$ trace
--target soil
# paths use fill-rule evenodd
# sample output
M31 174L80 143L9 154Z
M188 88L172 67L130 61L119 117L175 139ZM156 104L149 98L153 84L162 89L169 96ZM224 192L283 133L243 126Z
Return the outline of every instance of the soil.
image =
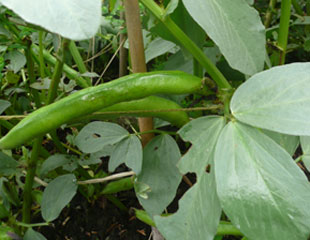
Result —
M49 227L42 227L39 231L49 240L119 240L123 239L130 240L142 240L149 239L151 228L147 225L127 213L123 212L110 202L106 198L102 197L93 203L89 203L84 196L77 194L71 202L69 207L63 210L61 216L53 222L53 226ZM133 191L126 191L126 199L122 202L127 206L140 208L136 199Z

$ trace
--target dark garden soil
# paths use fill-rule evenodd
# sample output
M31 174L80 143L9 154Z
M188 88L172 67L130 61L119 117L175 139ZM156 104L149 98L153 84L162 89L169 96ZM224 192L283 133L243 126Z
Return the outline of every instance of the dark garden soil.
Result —
M151 231L150 227L137 219L134 216L120 210L103 196L94 203L89 203L82 195L78 194L71 202L68 208L64 209L60 217L53 222L54 226L41 228L40 231L48 240L115 240L119 239L134 240L143 240L148 239ZM126 198L123 202L126 206L139 207L133 191L126 191ZM119 200L122 200L121 195Z

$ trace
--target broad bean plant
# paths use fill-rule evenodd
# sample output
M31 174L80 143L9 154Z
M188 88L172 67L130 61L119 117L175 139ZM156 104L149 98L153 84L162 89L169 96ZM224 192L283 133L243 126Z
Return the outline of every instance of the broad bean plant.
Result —
M165 53L183 54L186 62L194 62L188 73L173 70L155 71L133 74L92 87L89 76L77 74L74 70L63 64L62 57L76 46L70 40L79 41L91 38L99 31L101 16L101 0L54 0L52 4L47 0L0 0L1 4L11 10L25 21L26 26L43 31L59 34L64 40L59 55L56 59L40 47L30 44L27 51L38 54L55 65L53 79L57 87L57 71L63 72L83 89L57 100L52 90L44 106L36 105L36 110L14 125L0 141L0 160L1 185L18 170L19 162L13 159L10 149L26 149L27 144L34 141L28 167L35 161L36 149L46 134L53 136L55 129L68 126L83 119L91 123L84 124L72 141L81 153L81 157L60 153L47 157L38 170L28 169L24 188L25 196L33 189L33 179L36 174L42 178L57 168L65 166L69 174L60 175L49 181L42 196L41 207L42 218L47 222L55 220L77 192L81 182L72 172L80 166L98 164L102 156L109 156L108 169L112 174L119 165L125 163L132 171L124 173L128 182L134 187L137 197L145 212L136 212L148 224L156 226L166 240L205 240L222 239L223 235L241 236L250 240L307 240L310 233L310 188L309 181L297 162L302 159L306 168L310 169L310 162L307 156L310 146L310 62L284 64L287 51L287 43L292 9L290 0L281 2L281 19L275 29L277 36L275 48L266 50L266 34L269 23L263 24L258 12L252 5L254 1L238 0L169 0L159 4L151 0L140 0L142 12L148 17L149 30L157 34L159 42L166 43ZM95 119L93 113L114 112L120 115L122 110L133 110L126 115L158 117L178 127L177 135L192 146L183 156L174 137L155 129L158 134L143 148L139 139L140 132L131 133L118 124ZM193 119L184 111L169 111L181 109L178 104L162 95L194 94L208 99L211 90L210 81L215 84L217 98L220 103L212 113ZM195 182L178 201L178 210L171 214L162 214L175 197L181 180L188 173L195 174ZM212 50L223 56L231 69L238 73L240 80L234 81L218 69L209 47L204 49L206 36L213 41ZM23 222L29 224L24 239L32 239L36 236L45 237L32 229L28 209L31 204L31 198L23 197ZM304 154L294 161L296 150L300 143ZM27 57L28 74L31 74L31 57ZM9 210L9 200L5 206Z

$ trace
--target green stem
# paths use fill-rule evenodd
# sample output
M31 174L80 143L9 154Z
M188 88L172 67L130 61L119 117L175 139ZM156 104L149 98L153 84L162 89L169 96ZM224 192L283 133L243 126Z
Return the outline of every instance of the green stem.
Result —
M222 235L220 236L226 235L243 236L243 235L240 231L240 230L235 227L230 223L229 222L221 221L218 227L216 235Z
M231 89L232 88L228 81L218 69L211 61L203 52L175 23L169 16L165 17L164 10L157 5L153 0L140 0L152 13L157 19L161 21L170 32L180 43L184 48L188 50L199 63L205 68L208 73L214 80L217 84L219 88Z
M41 79L44 79L45 77L45 66L43 52L44 48L43 43L43 36L44 32L43 31L39 31L39 57L40 73Z
M193 74L198 77L203 78L203 69L199 62L195 59L193 59L193 70L194 68Z
M53 102L56 97L57 93L58 86L62 75L65 57L65 54L67 50L67 44L68 44L67 40L64 39L61 53L61 59L57 59L55 66L54 72L51 83L48 93L47 100L47 105Z
M63 70L69 79L77 80L76 81L77 83L80 87L85 88L89 87L90 86L84 78L79 75L81 74L70 67L64 63ZM43 50L43 54L44 58L48 63L52 65L56 65L57 59L53 56L46 50ZM37 45L33 44L32 45L32 52L35 56L39 50L39 48Z
M31 215L32 195L32 188L34 180L36 169L38 157L40 150L42 139L42 137L39 137L35 139L30 159L28 159L27 166L27 173L24 187L23 200L22 217L22 221L25 223L30 223Z
M266 13L265 20L264 24L266 29L269 28L270 24L271 24L272 18L273 15L276 10L275 11L275 6L277 2L277 0L270 0L269 5L269 6Z
M31 52L31 44L29 41L27 44L27 48L25 53L26 53L27 66L28 72L28 76L30 83L34 83L36 81L34 69L34 64ZM35 103L37 108L39 108L41 105L41 103L39 95L37 90L35 89L31 89L31 92L34 98Z
M239 236L243 236L243 234L235 227L229 222L223 221L221 221L218 226L216 235L221 235L219 236L228 235ZM151 217L143 210L134 209L136 217L141 221L149 225L154 227L156 226L155 223ZM166 215L161 215L164 216Z
M74 41L70 41L69 45L69 49L72 56L75 62L76 63L80 73L86 73L87 71L87 69L82 58L78 49ZM90 78L85 78L87 79L87 83L90 87L91 86L91 82Z
M291 12L291 0L283 0L281 4L281 12L280 23L278 40L277 44L280 50L279 59L279 65L283 65L285 62L285 58L287 46L288 39L289 27Z

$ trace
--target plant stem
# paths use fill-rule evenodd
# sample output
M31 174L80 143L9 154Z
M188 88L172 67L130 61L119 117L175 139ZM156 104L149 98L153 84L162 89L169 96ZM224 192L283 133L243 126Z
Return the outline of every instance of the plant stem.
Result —
M240 231L240 230L235 227L230 223L229 222L221 221L218 227L216 235L222 235L220 236L226 235L243 236L243 235Z
M63 70L69 79L77 80L76 81L77 83L80 87L85 88L89 87L90 86L84 78L79 75L81 74L70 67L64 63ZM49 64L54 65L56 64L57 60L55 57L50 54L47 50L43 50L43 54L44 58ZM35 56L37 51L39 51L39 47L37 45L33 44L32 43L31 49L32 47L32 52Z
M39 31L39 55L40 75L43 80L45 76L45 66L43 52L44 48L43 43L43 36L44 32L43 31Z
M42 137L39 137L35 139L30 159L28 159L27 166L27 171L24 189L23 196L22 220L25 223L30 223L31 215L32 195L32 188L34 180L36 169L37 162L42 140Z
M120 77L124 76L128 74L127 66L128 58L128 48L127 50L124 46L125 41L127 37L125 33L122 32L120 35L119 43L123 45L120 47L119 56L119 77ZM125 13L123 10L120 14L120 16L121 20L125 20Z
M67 50L68 41L64 39L62 44L61 59L62 60L57 59L55 66L54 72L50 86L48 93L47 100L47 105L53 102L56 97L58 87L62 73L64 64L65 56L65 54Z
M86 73L88 71L86 67L78 49L74 41L71 40L69 44L69 49L72 56L75 62L76 63L80 73ZM90 87L92 84L90 78L86 78L87 82L87 83Z
M31 45L30 40L27 44L27 48L25 53L26 53L27 66L28 72L28 76L30 83L33 83L37 80L35 79L34 64L33 59L31 53ZM39 108L41 105L41 103L39 95L36 89L31 89L31 92L34 98L35 103L37 108Z
M124 3L128 36L130 51L130 56L132 65L133 73L147 72L146 64L145 59L143 39L142 33L142 29L140 19L140 11L139 4L138 0L125 0ZM138 118L138 120L140 131L147 131L153 129L153 118ZM144 146L154 137L154 133L150 133L142 136L142 145Z
M203 78L203 69L199 62L195 59L193 59L193 70L194 68L193 74L198 77Z
M264 25L266 29L269 28L269 27L271 23L273 14L276 10L275 11L275 6L277 2L277 0L270 0L269 5L269 6L266 13Z
M27 172L24 189L23 196L23 198L22 219L24 223L30 223L31 216L32 194L32 188L35 174L36 170L36 166L38 159L39 154L42 140L42 137L39 137L35 139L30 159L27 160ZM35 81L34 66L34 65L31 53L31 46L30 42L27 46L26 55L28 71L28 75L31 83ZM33 90L33 93L37 107L40 107L41 105L40 99L36 90Z
M203 52L175 23L169 16L164 17L164 10L157 5L153 0L140 0L151 12L157 19L161 21L170 32L180 43L184 48L188 50L199 63L205 68L208 73L214 80L217 84L219 88L226 89L231 89L232 87L222 73L218 69L211 61Z
M283 65L285 62L285 58L287 46L288 38L289 27L291 12L291 0L283 0L281 3L281 12L280 23L278 40L277 45L280 51L279 55L279 65Z

